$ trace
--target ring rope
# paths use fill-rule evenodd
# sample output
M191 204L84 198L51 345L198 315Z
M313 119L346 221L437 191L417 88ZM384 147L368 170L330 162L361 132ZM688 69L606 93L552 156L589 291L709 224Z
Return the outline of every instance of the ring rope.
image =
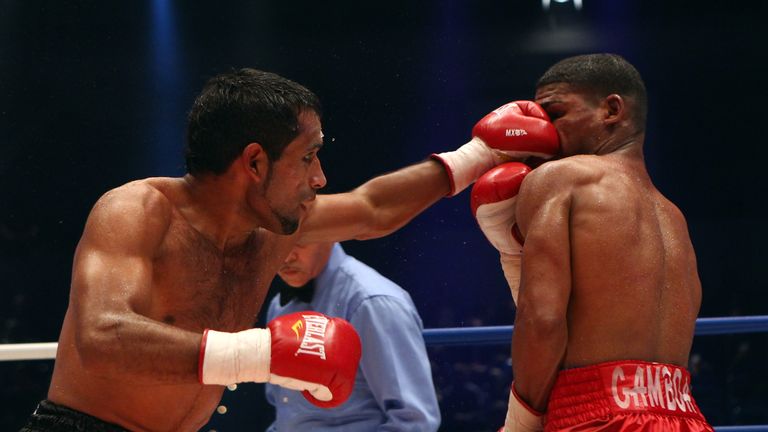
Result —
M722 426L714 427L716 432L768 432L768 425L749 425L745 426Z
M469 327L425 329L423 333L426 344L431 345L463 345L471 343L473 345L504 344L510 343L514 326L490 326L486 327ZM696 336L747 333L768 332L768 314L758 316L724 317L700 318L696 320L695 332Z
M506 344L510 343L514 326L487 326L483 327L463 327L426 329L422 332L426 345L479 345ZM700 318L696 321L695 333L697 336L764 332L768 332L768 315L754 316L728 317ZM0 344L0 361L29 360L44 360L55 359L57 342L39 343Z

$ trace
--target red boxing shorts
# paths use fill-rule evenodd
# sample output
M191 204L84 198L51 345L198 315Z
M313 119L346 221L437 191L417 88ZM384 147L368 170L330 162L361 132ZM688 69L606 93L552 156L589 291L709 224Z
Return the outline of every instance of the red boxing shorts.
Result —
M550 395L545 424L545 432L564 431L641 431L645 432L714 431L707 422L690 394L690 375L686 369L673 365L639 361L616 361L580 368L569 369L560 372Z

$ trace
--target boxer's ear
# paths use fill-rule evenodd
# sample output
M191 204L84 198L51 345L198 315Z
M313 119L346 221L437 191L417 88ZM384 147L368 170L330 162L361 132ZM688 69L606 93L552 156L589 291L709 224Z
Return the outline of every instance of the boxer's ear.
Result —
M627 109L625 101L619 94L610 94L601 101L601 108L603 112L603 122L607 125L615 124L625 119L627 114Z
M267 155L262 146L258 143L249 143L244 149L238 161L242 167L253 180L258 183L261 183L265 181L267 177L269 168L269 160Z

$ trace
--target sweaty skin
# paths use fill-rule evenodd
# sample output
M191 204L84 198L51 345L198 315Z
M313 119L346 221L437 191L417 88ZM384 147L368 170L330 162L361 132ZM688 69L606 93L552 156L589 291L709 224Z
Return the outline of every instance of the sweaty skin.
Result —
M512 348L516 390L534 409L544 412L558 370L614 360L646 360L686 366L701 300L701 289L694 252L683 213L654 187L645 167L642 152L643 133L632 129L626 115L631 100L597 100L561 84L550 84L537 90L536 101L545 108L559 132L564 158L541 165L524 180L516 210L517 219L525 239L517 316Z
M374 179L349 193L314 197L326 181L316 154L323 142L320 121L313 112L300 115L301 134L288 145L280 159L269 165L258 144L251 144L223 175L179 178L152 178L133 182L106 193L93 207L75 254L69 307L64 321L48 399L135 431L196 431L206 423L218 404L225 386L198 384L198 357L203 329L235 332L253 327L269 285L297 241L330 241L381 236L395 230L450 191L446 173L438 163L427 161ZM301 221L298 231L288 236L284 231L294 221ZM403 200L401 190L409 190L410 200Z

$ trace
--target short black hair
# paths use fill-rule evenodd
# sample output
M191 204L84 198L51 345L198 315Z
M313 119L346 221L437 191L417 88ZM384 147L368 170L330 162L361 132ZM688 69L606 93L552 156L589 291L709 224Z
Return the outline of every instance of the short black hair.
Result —
M208 81L194 103L188 116L187 143L185 154L187 171L192 174L208 173L223 174L248 144L256 142L263 147L270 161L278 160L286 146L300 134L298 116L307 110L322 116L319 98L304 86L273 73L247 68L216 75Z
M563 83L570 85L577 89L591 92L597 97L602 98L612 94L619 94L620 96L632 98L635 103L634 118L636 126L643 131L645 127L647 112L647 95L645 85L640 74L635 67L620 55L605 53L572 56L562 60L550 67L541 77L536 84L537 88L550 84Z

